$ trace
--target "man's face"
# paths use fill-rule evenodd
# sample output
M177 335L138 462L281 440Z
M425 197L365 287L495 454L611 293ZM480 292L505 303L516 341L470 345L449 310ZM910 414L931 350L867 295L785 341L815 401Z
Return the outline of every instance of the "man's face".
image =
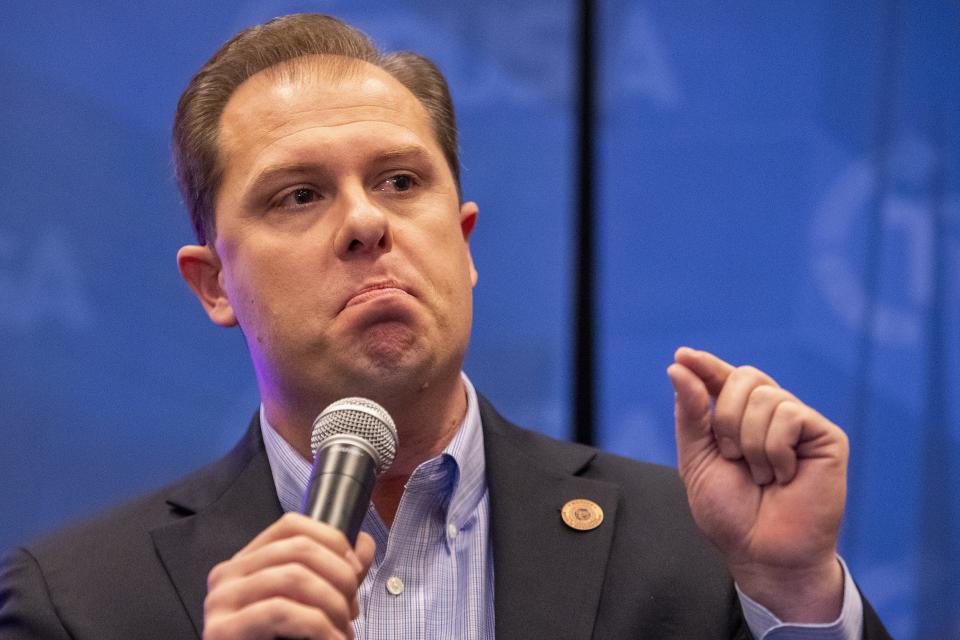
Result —
M427 385L441 376L458 375L470 332L475 273L467 241L477 213L473 202L460 206L455 183L422 105L406 88L381 69L363 63L360 71L336 82L316 70L314 58L300 62L302 72L293 81L261 72L244 82L229 100L221 119L220 147L226 170L216 204L215 259L218 263L217 283L224 299L217 305L207 305L211 318L221 324L239 323L245 335L265 401L325 402L340 396L366 394L373 397Z

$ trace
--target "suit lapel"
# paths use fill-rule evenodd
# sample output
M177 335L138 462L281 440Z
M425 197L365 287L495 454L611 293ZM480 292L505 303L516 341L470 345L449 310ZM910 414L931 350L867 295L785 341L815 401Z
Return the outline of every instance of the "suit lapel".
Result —
M283 514L276 495L267 457L261 440L259 419L255 416L246 435L233 451L217 464L175 487L167 501L174 513L182 516L173 522L154 529L151 533L157 552L199 636L203 627L203 604L206 594L207 575L214 565L229 558Z
M619 488L614 484L576 476L596 454L591 448L559 443L521 430L505 421L481 398L487 478L490 493L491 533L494 561L496 636L505 638L550 639L564 638L583 639L591 637L603 584L619 498ZM602 508L605 520L592 531L577 531L563 524L560 511L565 502L578 498L590 499Z

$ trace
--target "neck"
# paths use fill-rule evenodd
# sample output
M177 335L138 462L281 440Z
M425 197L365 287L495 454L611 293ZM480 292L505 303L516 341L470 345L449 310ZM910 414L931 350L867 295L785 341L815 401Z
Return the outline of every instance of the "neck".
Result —
M400 444L394 463L378 480L374 490L373 501L378 513L387 525L391 525L408 479L413 472L421 463L438 455L448 446L464 419L467 407L466 391L460 374L444 388L434 389L429 402L419 402L406 407L388 408L397 425Z
M378 513L387 525L391 525L408 479L419 464L440 454L452 440L465 416L467 407L466 390L458 371L451 379L422 386L420 389L371 398L381 404L389 412L397 427L399 444L395 459L390 468L378 478L373 495L373 501ZM314 406L297 411L294 403L271 402L265 397L263 401L267 416L274 429L306 459L312 461L310 446L310 432L314 419L319 412Z

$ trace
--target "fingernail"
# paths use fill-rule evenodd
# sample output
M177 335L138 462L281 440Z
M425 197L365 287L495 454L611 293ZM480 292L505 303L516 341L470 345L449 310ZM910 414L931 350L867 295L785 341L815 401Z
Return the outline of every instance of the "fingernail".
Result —
M721 437L718 441L718 446L722 455L726 458L731 459L736 459L740 457L740 453L739 449L734 441L727 437Z

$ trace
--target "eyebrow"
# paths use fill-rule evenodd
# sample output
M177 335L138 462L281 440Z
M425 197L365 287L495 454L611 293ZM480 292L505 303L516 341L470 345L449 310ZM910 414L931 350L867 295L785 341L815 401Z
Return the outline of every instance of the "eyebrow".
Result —
M292 175L306 175L325 170L322 163L312 162L294 162L273 165L269 165L252 180L246 191L251 194L259 193L262 189L273 181L281 177L288 177ZM392 148L373 154L373 162L382 163L398 160L416 160L421 161L430 159L430 154L423 146L410 144Z
M378 154L378 160L388 160L414 158L429 159L429 152L423 147L419 145L405 145L397 147Z

